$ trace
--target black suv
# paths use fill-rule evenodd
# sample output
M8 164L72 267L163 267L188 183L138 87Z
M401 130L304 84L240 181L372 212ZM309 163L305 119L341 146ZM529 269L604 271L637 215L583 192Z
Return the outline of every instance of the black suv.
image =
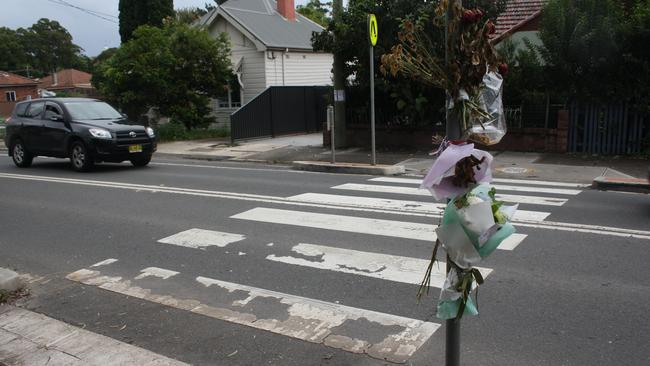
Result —
M70 158L72 167L78 171L88 171L97 162L120 162L128 160L135 166L144 166L148 164L157 147L153 129L143 126L130 124L125 116L103 101L84 98L46 98L17 103L6 125L5 143L14 162L19 167L29 167L36 156L47 156L61 158Z

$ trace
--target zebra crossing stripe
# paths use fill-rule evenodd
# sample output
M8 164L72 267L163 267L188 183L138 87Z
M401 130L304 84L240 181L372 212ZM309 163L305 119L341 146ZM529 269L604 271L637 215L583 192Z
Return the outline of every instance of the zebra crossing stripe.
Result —
M379 185L373 185L349 183L348 183L331 187L334 189L358 191L382 193L398 194L422 196L426 196L430 197L431 193L427 190L417 188ZM497 193L496 198L503 201L517 203L541 205L560 206L567 202L567 199L550 197L531 196L527 196L504 194Z
M548 181L534 180L517 179L497 178L493 178L492 182L497 183L522 184L527 185L553 186L557 187L578 188L583 188L590 187L591 184L572 183ZM376 177L368 180L375 182L393 183L412 184L420 185L423 179L388 177Z
M319 245L300 243L291 249L302 257L268 255L266 259L271 261L294 265L326 270L375 278L416 285L421 283L430 261L418 258L406 257L359 251ZM445 263L437 263L432 267L430 287L442 288L446 277ZM493 271L491 269L477 267L485 278Z
M353 207L359 207L371 209L388 210L398 211L398 213L410 212L428 215L441 216L447 204L439 203L404 200L398 200L379 198L355 196L336 195L315 193L306 193L286 198L289 200L294 200L300 202L307 202L326 205L333 205ZM516 210L513 220L536 221L542 221L548 217L551 213L547 212L522 210Z
M562 188L555 188L537 187L494 184L490 184L498 190L512 191L531 192L568 195L576 195L582 192L581 190ZM389 177L382 177L378 178L374 178L369 180L375 182L396 183L421 184L422 180L420 179L399 178ZM494 183L497 180L493 180Z
M232 243L246 239L244 235L208 230L193 228L162 239L158 240L159 243L176 245L190 248L205 249L206 247L213 246L224 247Z
M252 221L306 227L338 231L409 239L432 242L436 240L435 225L409 222L338 215L258 207L232 216L230 218ZM504 250L513 250L527 235L516 233L507 238L499 247L503 246Z
M186 286L186 284L170 283L171 288L155 286L156 290L142 287L146 284L116 276L105 275L95 270L82 269L65 276L69 280L98 287L105 290L192 312L201 315L274 333L355 353L364 353L376 359L397 363L405 363L431 336L440 326L439 324L358 308L283 293L199 276L194 280L210 293L208 303L186 298L177 298L173 297L174 286ZM370 322L374 330L370 332L358 331L359 327L367 327ZM154 278L147 281L158 281ZM173 293L160 293L164 291Z

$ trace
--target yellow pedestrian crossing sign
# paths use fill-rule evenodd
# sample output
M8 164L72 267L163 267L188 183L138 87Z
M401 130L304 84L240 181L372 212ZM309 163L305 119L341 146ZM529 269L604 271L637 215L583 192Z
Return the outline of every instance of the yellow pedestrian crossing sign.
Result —
M377 42L378 36L378 29L376 17L374 14L369 14L368 18L369 36L369 40L372 46L375 46Z

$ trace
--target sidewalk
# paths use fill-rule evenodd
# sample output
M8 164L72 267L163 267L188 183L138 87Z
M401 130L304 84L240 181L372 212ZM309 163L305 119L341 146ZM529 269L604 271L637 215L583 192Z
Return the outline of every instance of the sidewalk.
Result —
M23 365L72 365L123 366L127 365L140 366L183 366L187 364L162 356L141 348L124 343L108 337L93 333L37 313L9 305L0 305L0 365L14 366Z
M600 177L628 180L638 179L634 182L647 183L648 162L644 160L624 157L597 157L568 154L558 154L507 152L494 151L494 176L502 178L523 178L554 181L561 181L591 184L595 178ZM242 142L236 146L229 146L229 140L209 140L185 142L163 143L159 144L158 153L194 159L244 161L289 164L296 162L312 162L318 166L328 165L319 162L331 162L331 150L322 147L322 134L312 134ZM424 175L434 160L426 151L381 151L377 152L377 163L387 166L403 166L407 174L416 175ZM336 162L368 166L371 160L370 150L358 148L351 148L336 151ZM337 164L327 170L331 171L348 164Z

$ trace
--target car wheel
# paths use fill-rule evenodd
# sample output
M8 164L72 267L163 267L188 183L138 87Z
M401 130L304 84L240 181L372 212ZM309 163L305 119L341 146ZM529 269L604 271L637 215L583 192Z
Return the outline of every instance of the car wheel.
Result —
M144 155L136 158L130 159L130 161L134 167L143 167L147 165L148 165L151 160L152 156L150 155Z
M77 141L72 144L70 151L70 158L71 164L74 170L82 172L88 171L93 168L94 162L93 158L84 144L79 141Z
M12 157L14 162L16 166L22 168L29 167L32 163L33 159L33 155L26 149L22 141L23 140L17 140L13 143L12 150Z

